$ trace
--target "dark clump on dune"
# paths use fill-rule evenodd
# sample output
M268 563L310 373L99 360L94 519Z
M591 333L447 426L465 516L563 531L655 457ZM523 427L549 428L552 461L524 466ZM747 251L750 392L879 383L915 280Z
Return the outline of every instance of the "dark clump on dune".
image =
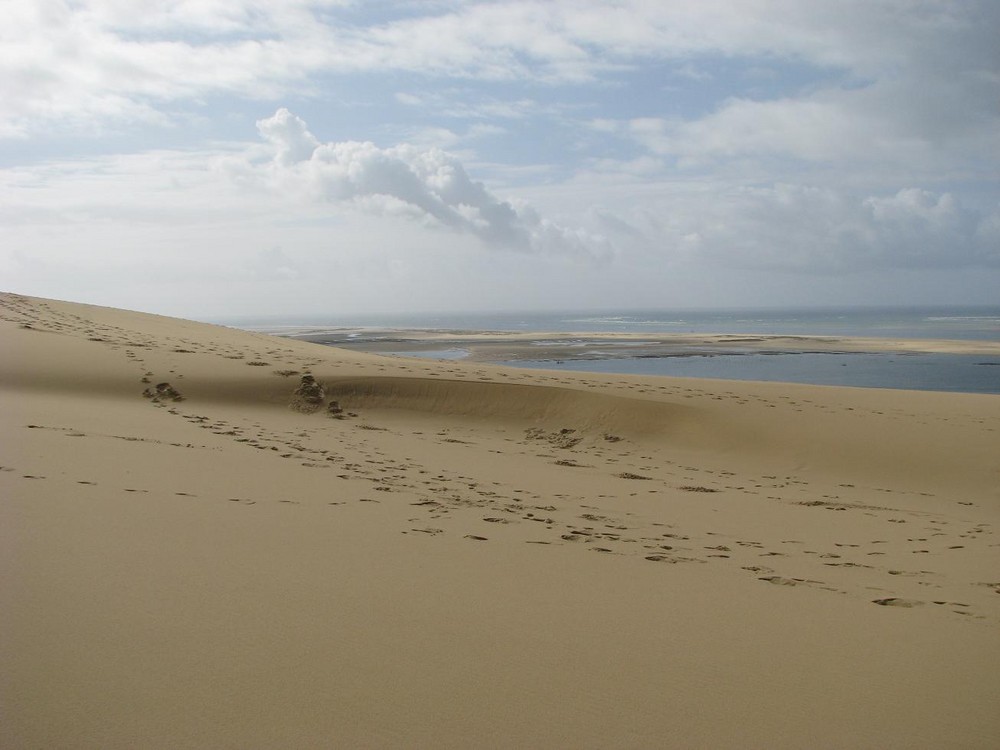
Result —
M525 431L526 437L533 440L542 440L549 443L554 447L566 449L574 447L582 441L582 437L575 435L576 430L569 428L563 428L556 432L547 432L538 428L532 428Z
M155 403L168 400L178 402L183 400L183 396L167 382L158 383L153 389L148 388L144 390L143 396L150 399Z
M298 410L311 413L317 411L321 408L325 398L325 392L323 386L311 375L307 374L301 376L300 384L293 392L291 407Z

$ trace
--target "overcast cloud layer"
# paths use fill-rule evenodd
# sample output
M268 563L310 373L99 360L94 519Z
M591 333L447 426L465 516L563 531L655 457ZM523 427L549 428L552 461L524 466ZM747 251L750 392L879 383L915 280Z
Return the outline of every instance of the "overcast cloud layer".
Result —
M190 316L503 308L581 308L841 304L1000 303L1000 4L987 0L913 0L634 2L401 2L202 0L159 2L11 0L0 37L0 288Z

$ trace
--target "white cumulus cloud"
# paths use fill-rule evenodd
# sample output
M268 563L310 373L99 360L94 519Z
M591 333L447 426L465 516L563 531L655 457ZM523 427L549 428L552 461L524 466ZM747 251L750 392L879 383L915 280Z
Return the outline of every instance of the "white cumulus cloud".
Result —
M371 142L350 141L322 143L309 131L305 122L283 107L272 116L257 122L258 131L270 147L267 160L244 160L237 175L268 188L290 192L308 199L351 203L367 211L404 215L475 236L490 246L523 251L557 253L602 257L611 252L611 245L603 236L560 225L543 217L529 205L501 199L479 182L471 179L461 163L443 150L403 144L383 149Z

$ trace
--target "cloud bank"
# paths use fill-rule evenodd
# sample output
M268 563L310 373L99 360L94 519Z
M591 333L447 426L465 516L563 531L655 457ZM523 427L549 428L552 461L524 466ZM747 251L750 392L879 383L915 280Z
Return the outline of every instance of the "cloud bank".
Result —
M474 236L490 247L530 252L559 253L597 258L609 255L612 247L604 236L562 226L543 217L529 205L502 200L480 183L472 180L456 158L437 148L423 149L407 144L383 149L370 142L353 141L322 143L310 132L304 121L283 107L271 117L257 122L258 132L271 148L266 161L247 159L239 166L238 175L267 188L289 192L308 199L352 204L370 212L402 216Z
M234 276L233 298L272 299L278 283L294 307L312 294L316 310L329 302L321 277L359 279L351 305L540 307L560 295L567 305L777 304L794 286L801 301L996 301L1000 278L1000 4L994 0L842 0L831 4L789 0L669 0L449 0L445 2L326 0L176 0L146 4L116 0L13 0L0 23L0 277L44 296L73 296L87 286L110 288L115 267L121 289L134 289L158 262L157 284L184 277L184 291L164 289L164 299L190 299ZM250 126L288 101L301 118L282 110ZM610 263L573 262L608 255Z
M704 191L676 190L661 211L647 204L631 212L595 212L598 223L617 243L641 246L666 257L707 260L720 267L830 274L845 274L884 269L1000 268L1000 205L987 212L971 209L953 194L908 187L889 194L866 195L840 189L781 183L764 187L734 187Z

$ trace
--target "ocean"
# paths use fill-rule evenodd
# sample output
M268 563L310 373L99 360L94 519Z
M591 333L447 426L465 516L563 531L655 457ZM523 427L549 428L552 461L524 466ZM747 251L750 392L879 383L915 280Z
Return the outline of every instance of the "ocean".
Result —
M649 358L631 358L573 361L522 360L508 364L521 367L596 372L802 383L807 384L974 393L1000 394L1000 357L945 354L822 353L750 353L736 355L726 354Z
M365 328L368 341L378 337L378 329L434 329L457 331L619 333L808 335L908 339L944 339L1000 342L1000 307L916 307L912 308L866 308L790 310L646 310L411 314L265 319L229 323L279 334L284 327L309 326L320 328ZM815 353L710 352L662 357L594 356L594 348L587 348L585 357L569 349L558 359L520 360L504 363L510 366L597 372L793 382L810 384L1000 394L1000 357L990 355L871 353ZM461 359L461 344L447 350L408 351L403 343L395 354L436 358Z
M297 316L219 320L215 322L260 330L288 326L437 329L479 331L560 332L739 333L777 335L815 335L976 340L1000 341L1000 306L989 307L839 308L795 309L669 310L435 313Z

